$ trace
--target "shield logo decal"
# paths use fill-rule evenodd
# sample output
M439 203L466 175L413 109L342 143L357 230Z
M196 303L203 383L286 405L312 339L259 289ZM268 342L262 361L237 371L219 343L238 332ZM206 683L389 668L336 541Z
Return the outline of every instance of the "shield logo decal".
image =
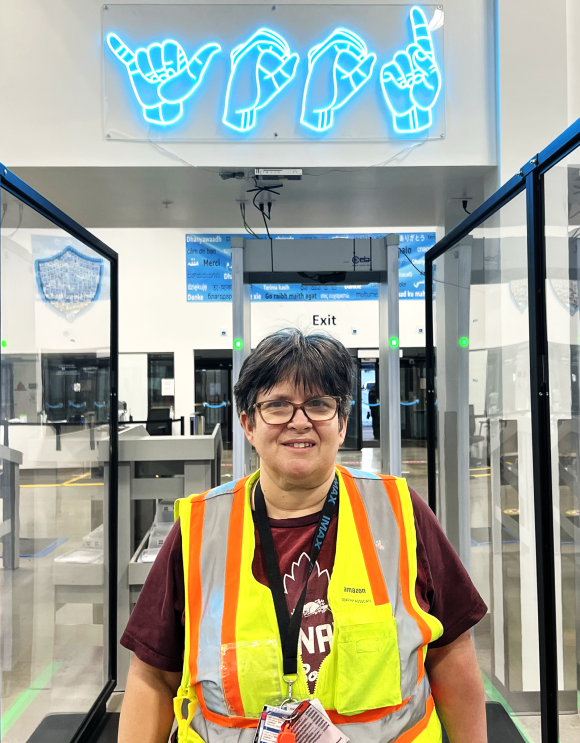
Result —
M57 312L71 322L80 314L89 308L92 303L98 299L101 290L104 262L102 258L91 258L69 246L53 257L36 259L35 268L38 286L41 298L45 301Z
M572 317L578 311L579 305L579 283L577 280L563 279L550 279L549 281L552 291L557 299L569 312Z
M528 283L527 279L514 279L509 282L509 286L510 296L513 302L522 315L528 307Z

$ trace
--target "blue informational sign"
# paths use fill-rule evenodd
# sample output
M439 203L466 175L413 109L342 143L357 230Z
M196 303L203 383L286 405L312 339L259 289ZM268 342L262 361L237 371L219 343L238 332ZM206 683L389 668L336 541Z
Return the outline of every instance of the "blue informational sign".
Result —
M399 261L399 299L425 299L425 253L436 244L436 233L401 233L399 247L400 252Z
M232 235L197 235L187 234L186 239L187 302L216 302L232 301L231 250L230 242ZM284 283L252 284L251 291L252 301L267 302L360 301L378 300L378 283L356 285L311 285ZM399 284L399 298L407 300L425 299L425 283L424 276L426 251L435 244L435 233L405 233L400 235ZM372 237L376 239L386 234L356 234L314 235L297 234L293 235L276 235L276 239L351 239ZM247 239L255 239L245 235L240 235Z
M326 285L277 284L252 285L252 301L323 301L328 300L337 301L378 300L378 283L364 285L346 285L342 286Z
M186 258L187 302L199 302L203 301L218 302L231 301L232 297L231 251L229 235L186 235Z

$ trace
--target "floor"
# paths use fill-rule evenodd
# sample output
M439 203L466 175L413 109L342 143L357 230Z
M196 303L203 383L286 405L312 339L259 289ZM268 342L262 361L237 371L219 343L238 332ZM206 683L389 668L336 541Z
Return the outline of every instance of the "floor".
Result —
M3 743L26 743L46 714L87 712L103 685L103 645L102 588L97 579L94 586L80 590L59 588L55 558L83 547L83 539L102 521L103 485L98 473L65 470L24 472L21 479L21 536L37 540L38 556L21 558L19 571L0 570L2 653L1 692L1 739ZM476 535L471 554L471 572L480 591L489 604L491 546L485 539L489 508L489 472L474 466L471 479L472 526ZM403 451L403 475L422 498L427 496L426 449L406 441ZM484 620L475 632L476 649L490 698L508 705L494 684L490 622ZM360 450L339 452L338 462L346 466L376 472L380 471L380 450L374 446ZM540 729L538 716L518 714L516 718L522 737L529 743L540 743ZM576 743L580 738L580 718L578 714L561 715L561 743ZM505 600L509 607L510 596L520 590L512 573L509 550L520 549L507 541L506 547ZM231 476L231 452L225 452L222 468L223 482ZM124 695L117 693L109 701L109 711L119 711ZM521 663L516 656L512 663L514 678L521 672ZM517 636L508 634L508 650L517 645ZM99 565L90 565L93 577L99 575ZM565 642L575 644L575 638L568 636ZM509 502L510 493L506 490L504 496ZM68 569L65 562L59 570Z

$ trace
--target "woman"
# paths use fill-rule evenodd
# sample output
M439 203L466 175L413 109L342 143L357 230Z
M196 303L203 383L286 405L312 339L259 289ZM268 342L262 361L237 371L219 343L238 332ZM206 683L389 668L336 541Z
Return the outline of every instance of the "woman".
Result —
M119 743L165 743L176 715L178 741L253 741L264 704L278 711L285 700L318 700L333 723L354 743L431 743L441 740L441 719L452 743L483 743L487 740L483 688L469 631L486 613L486 608L429 508L404 480L335 466L338 449L344 440L354 378L352 359L344 346L332 337L287 329L266 337L245 362L234 390L238 412L245 434L260 456L261 469L246 478L176 502L176 525L156 560L121 642L134 652L120 722Z

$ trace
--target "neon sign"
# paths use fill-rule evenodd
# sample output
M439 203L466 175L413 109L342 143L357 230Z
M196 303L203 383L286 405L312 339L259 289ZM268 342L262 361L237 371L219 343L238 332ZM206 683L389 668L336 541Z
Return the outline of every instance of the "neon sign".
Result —
M125 68L144 120L160 131L185 119L184 114L196 108L195 135L202 139L221 138L228 129L243 135L271 136L302 140L307 132L337 137L389 138L389 133L412 135L445 124L440 115L434 115L435 107L441 96L443 76L441 44L443 19L443 9L428 12L416 5L409 9L390 6L369 10L371 20L365 16L368 39L360 33L358 16L352 8L345 12L345 25L319 36L323 41L306 43L302 40L306 5L303 9L285 10L283 16L290 25L284 36L275 26L244 32L245 40L240 43L239 23L232 26L229 56L216 41L205 44L189 58L181 43L172 39L156 41L133 51L116 31L117 22L105 32L108 49ZM406 18L410 29L409 43L402 49L395 35ZM200 37L210 34L221 17L215 8L215 17L203 21L199 30ZM211 84L204 85L203 99L192 100L211 64ZM222 112L217 131L213 112L216 106ZM125 91L116 86L114 94L120 102ZM251 28L260 15L244 21ZM351 102L348 113L337 113ZM107 111L111 100L107 94ZM439 131L431 136L444 136Z
M189 61L183 48L178 42L168 39L160 43L152 43L146 48L138 48L134 54L115 32L107 35L108 45L117 58L126 66L136 98L142 107L144 117L148 122L161 125L169 125L178 121L183 113L183 101L190 97L200 84L211 58L222 49L217 43L205 44Z
M325 131L333 126L334 111L340 108L370 79L376 60L376 54L369 54L366 45L359 36L345 29L338 28L323 42L313 47L308 54L308 75L304 90L301 120L302 124L316 131ZM326 81L327 94L325 100L319 100L320 85L312 84L315 79L323 76L330 79Z
M299 60L298 54L292 54L289 46L282 36L266 28L261 28L249 40L233 49L231 53L231 71L227 88L223 123L235 130L242 132L248 131L255 126L257 111L266 107L271 100L294 78Z
M395 131L402 133L410 133L422 131L429 128L432 123L432 110L440 93L442 81L440 71L436 62L433 44L428 24L424 12L416 6L411 9L410 19L414 40L405 50L399 51L395 54L393 60L382 67L380 73L380 79L384 97L392 113Z

